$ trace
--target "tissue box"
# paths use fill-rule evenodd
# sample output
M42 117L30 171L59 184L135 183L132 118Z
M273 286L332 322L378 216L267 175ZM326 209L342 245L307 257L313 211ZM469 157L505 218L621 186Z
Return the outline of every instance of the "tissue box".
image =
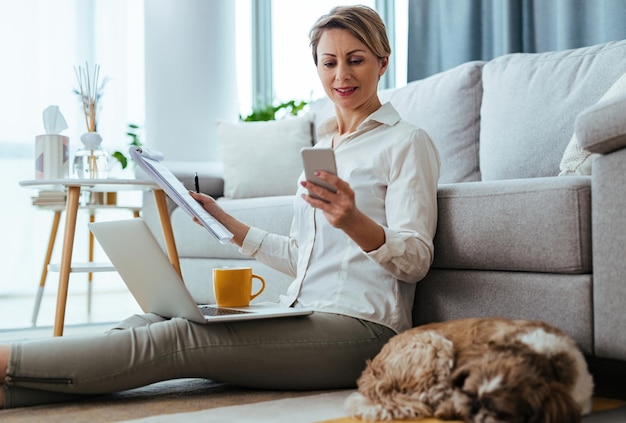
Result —
M55 179L68 178L69 174L69 137L61 135L46 134L44 135L39 135L35 137L35 179Z

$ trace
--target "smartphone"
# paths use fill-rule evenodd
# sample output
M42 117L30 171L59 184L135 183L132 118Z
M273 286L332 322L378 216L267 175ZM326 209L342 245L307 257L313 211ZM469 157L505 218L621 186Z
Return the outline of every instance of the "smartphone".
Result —
M301 154L303 162L306 180L322 187L326 188L332 192L336 192L335 188L331 185L317 177L314 173L317 171L324 171L336 175L337 173L334 151L332 148L320 148L306 147L301 149ZM315 198L324 200L316 195L311 193L310 195Z

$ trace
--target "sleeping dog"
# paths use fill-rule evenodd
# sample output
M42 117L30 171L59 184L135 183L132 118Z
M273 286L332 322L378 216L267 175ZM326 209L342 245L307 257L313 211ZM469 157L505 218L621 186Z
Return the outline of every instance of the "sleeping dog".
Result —
M358 391L346 399L346 407L353 416L366 420L416 419L429 416L445 419L460 419L477 423L562 423L581 422L583 414L590 413L593 381L583 356L573 340L561 331L542 322L496 318L473 318L430 324L414 328L392 338L375 358L368 363L358 382Z

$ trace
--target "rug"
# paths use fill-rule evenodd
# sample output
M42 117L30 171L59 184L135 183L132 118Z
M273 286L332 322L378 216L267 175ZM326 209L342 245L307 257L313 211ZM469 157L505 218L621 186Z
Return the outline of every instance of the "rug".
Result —
M290 398L251 404L223 407L211 410L180 414L172 414L127 421L123 423L168 423L173 422L198 423L221 423L225 422L248 423L312 423L346 416L343 407L345 399L355 390L343 390L295 398Z
M239 423L349 423L361 422L361 420L347 416L344 406L345 399L356 390L342 390L295 398L291 398L252 404L224 407L216 409L206 410L191 413L173 414L139 419L123 422L127 423L167 423L171 422L202 423L234 422ZM626 405L626 401L600 398L595 398L593 407L596 412ZM441 423L445 421L435 418L425 418L416 420L396 420L383 423ZM593 422L613 422L613 420L598 419ZM460 420L448 421L448 423L464 423Z
M312 392L292 391L266 391L246 389L202 379L179 379L155 384L114 394L93 397L80 401L74 402L4 410L0 410L0 422L5 423L108 423L176 413L184 415L188 412L244 404L250 404L271 401L284 398L293 398L312 394ZM321 393L326 391L313 392Z

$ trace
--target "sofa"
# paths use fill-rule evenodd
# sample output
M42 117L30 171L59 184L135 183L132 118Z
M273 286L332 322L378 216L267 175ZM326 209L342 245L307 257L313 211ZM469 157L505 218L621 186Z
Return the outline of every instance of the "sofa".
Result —
M380 91L381 101L390 101L405 119L425 129L438 147L442 161L438 192L438 225L435 241L435 258L428 275L417 284L413 312L413 325L474 316L499 316L541 320L557 326L573 337L587 356L626 362L626 137L626 40L563 51L506 55L487 61L473 61L399 88ZM223 208L247 223L277 233L288 234L292 215L291 205L301 167L295 138L304 137L304 144L315 144L315 126L333 113L332 103L324 99L312 102L307 115L262 123L221 123L222 162L192 164L165 162L190 189L193 185L193 171L199 171L201 190L217 198ZM212 301L211 268L227 266L250 266L267 280L267 288L258 301L273 300L288 287L290 278L240 254L236 246L219 244L183 212L171 204L171 218L185 283L198 303ZM144 196L144 218L162 243L156 210L151 195ZM280 125L300 125L300 134L292 135ZM251 173L253 168L262 172L242 182L237 175Z

